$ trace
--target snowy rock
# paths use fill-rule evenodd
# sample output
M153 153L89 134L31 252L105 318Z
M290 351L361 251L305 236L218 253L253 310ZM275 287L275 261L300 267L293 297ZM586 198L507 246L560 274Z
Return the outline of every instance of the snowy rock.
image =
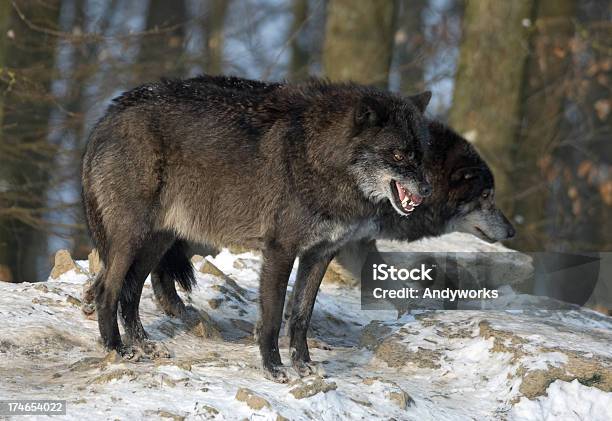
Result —
M77 420L100 414L109 419L161 419L175 416L187 419L250 419L257 410L234 399L239 388L248 389L267 402L258 413L262 419L399 419L498 419L529 421L533 419L610 419L612 344L612 318L572 306L564 311L542 309L542 298L530 296L534 310L514 311L412 311L397 319L397 311L362 311L359 289L340 284L323 284L317 298L308 339L312 359L325 368L326 378L310 376L288 386L263 379L258 347L250 333L258 318L257 292L261 258L253 253L233 254L225 249L209 261L241 288L240 293L222 276L195 271L198 285L191 293L179 291L188 308L186 318L168 317L157 308L150 283L145 284L140 305L141 320L151 340L170 350L172 358L129 361L107 353L100 344L97 321L85 318L73 297L82 301L84 307L91 299L83 285L89 276L68 271L57 281L15 284L0 283L0 396L7 400L26 396L60 396L70 404L66 419ZM471 248L468 237L450 237L437 244L438 249ZM280 338L280 352L291 379L297 373L289 366L290 352L286 336ZM211 299L223 300L215 309L208 305ZM290 289L295 277L295 267L290 280Z
M567 382L556 380L547 387L545 395L533 400L522 398L513 408L510 414L509 420L570 419L596 421L609 421L612 417L612 394L594 390L582 384L577 380Z
M252 409L256 410L260 410L265 407L270 408L270 404L267 400L262 397L258 395L253 391L247 388L239 388L236 394L235 398L239 401L244 402Z
M78 267L67 250L59 250L55 255L54 266L51 272L50 277L53 279L58 279L62 275L73 270L78 273L82 273L81 269Z
M354 278L349 271L344 268L340 265L334 260L330 264L324 276L323 282L342 285L351 286L356 286L359 282L359 280Z
M221 334L213 319L203 310L189 309L191 310L190 314L186 318L187 324L190 332L196 336L202 338L213 339L217 339L221 338Z
M399 391L393 391L389 392L388 397L391 401L397 404L401 409L405 409L415 403L414 401L405 391L401 390Z
M92 275L99 274L102 269L102 263L99 255L97 249L94 249L89 253L88 258L88 263L89 273Z
M205 260L205 261L200 268L199 272L205 274L209 274L216 277L222 278L225 282L233 291L236 294L241 298L245 296L245 290L236 283L232 278L227 275L211 262L209 260Z
M373 350L379 347L384 339L392 330L389 326L385 326L381 321L376 320L371 322L366 326L362 329L360 339L359 345L368 349Z
M303 399L311 397L319 393L326 393L332 390L336 390L337 386L335 382L325 382L322 378L317 376L318 377L302 379L297 382L297 386L293 388L289 391L296 399Z

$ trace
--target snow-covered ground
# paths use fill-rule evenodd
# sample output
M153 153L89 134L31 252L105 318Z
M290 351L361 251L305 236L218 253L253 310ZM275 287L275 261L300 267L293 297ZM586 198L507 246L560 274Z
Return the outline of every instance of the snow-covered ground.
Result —
M195 263L199 286L185 299L189 304L208 314L196 328L162 314L154 303L152 289L147 281L141 303L141 317L152 339L162 342L172 353L171 359L125 362L106 357L98 340L97 321L86 318L81 310L82 286L88 278L87 262L77 262L82 272L71 270L55 280L33 284L0 284L0 399L67 399L67 419L179 419L325 420L350 419L445 420L612 420L612 319L588 310L554 311L423 311L408 313L398 319L395 311L361 311L359 289L325 283L318 297L312 324L311 356L324 364L324 376L299 380L295 375L292 384L278 384L265 380L259 370L259 354L251 333L257 317L257 281L260 259L252 253L233 254L225 250L210 261L228 277L214 275L204 260ZM486 247L481 243L457 236L414 246L416 250L456 247L462 251ZM286 364L289 360L286 337L281 340L281 354Z

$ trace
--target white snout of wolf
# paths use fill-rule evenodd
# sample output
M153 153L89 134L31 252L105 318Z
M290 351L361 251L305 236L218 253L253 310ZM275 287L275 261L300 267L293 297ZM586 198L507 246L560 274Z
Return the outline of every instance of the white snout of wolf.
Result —
M338 248L359 236L372 236L379 207L390 205L404 219L432 192L421 168L430 133L422 114L430 98L429 92L405 98L364 86L313 81L300 85L266 83L235 78L202 76L194 79L159 82L141 86L118 97L92 131L82 165L83 202L90 232L105 266L94 285L99 326L104 346L126 357L155 348L148 339L138 316L138 305L145 277L151 272L154 291L166 313L176 316L185 316L186 308L175 292L173 279L189 290L195 279L184 249L186 240L218 246L237 246L262 250L263 260L260 283L260 318L256 331L265 376L281 383L288 379L279 354L278 338L287 283L296 256L301 260L294 289L297 301L289 325L292 365L301 376L314 372L305 337L320 280ZM123 343L118 332L117 315L119 308L128 341Z

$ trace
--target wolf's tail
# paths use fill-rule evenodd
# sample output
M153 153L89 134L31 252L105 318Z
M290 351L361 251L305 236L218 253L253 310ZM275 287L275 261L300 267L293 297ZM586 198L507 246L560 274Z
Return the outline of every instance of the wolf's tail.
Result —
M163 281L176 281L184 290L189 292L196 283L196 279L194 275L193 267L188 257L188 244L181 240L177 240L164 255L156 268L156 272L160 275L159 278Z

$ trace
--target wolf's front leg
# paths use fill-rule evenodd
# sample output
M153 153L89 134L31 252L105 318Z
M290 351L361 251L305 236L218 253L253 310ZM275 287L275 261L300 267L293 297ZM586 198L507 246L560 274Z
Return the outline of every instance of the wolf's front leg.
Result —
M317 366L311 362L307 342L307 333L315 301L321 282L333 255L327 251L314 249L301 256L292 296L291 315L289 323L290 346L292 365L300 376L306 376L317 372Z
M284 302L289 277L295 258L295 254L289 252L276 243L271 243L263 253L263 263L260 280L260 319L257 325L256 334L262 360L262 366L266 377L277 382L284 383L288 381L288 376L283 368L278 346L278 338L281 325Z

